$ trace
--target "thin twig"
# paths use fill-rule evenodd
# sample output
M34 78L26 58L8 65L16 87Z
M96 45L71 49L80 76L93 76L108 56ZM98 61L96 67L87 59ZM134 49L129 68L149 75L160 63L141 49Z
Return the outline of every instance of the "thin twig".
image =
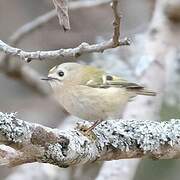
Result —
M48 89L45 85L40 79L40 76L36 71L29 67L24 65L25 64L12 65L9 58L10 58L8 54L2 54L0 57L0 70L10 77L18 79L41 94L44 95L48 94L49 90ZM11 46L15 46L26 37L36 30L43 26L56 17L56 12L57 11L53 10L49 12L38 17L32 21L27 23L21 27L10 36L9 41L8 41ZM91 1L79 2L81 1L74 2L70 2L69 6L71 10L76 9L83 8L87 8L95 6L98 6L110 2L110 0L99 0L97 1Z
M126 37L125 39L121 41L119 40L120 30L120 18L118 15L117 9L118 1L113 1L112 7L113 9L114 19L115 19L113 24L114 30L113 39L111 39L108 41L102 43L89 45L88 43L82 43L77 47L76 48L62 49L51 51L42 51L28 52L22 50L22 49L11 47L13 46L8 45L2 41L0 41L0 50L4 52L9 55L13 56L17 56L26 61L27 62L29 62L33 60L41 60L50 59L67 58L75 58L80 56L85 53L102 52L108 49L115 48L119 46L128 45L131 43L129 41Z
M14 46L19 43L22 39L31 33L38 29L44 25L48 23L57 16L56 11L57 10L53 10L51 11L46 13L42 15L27 23L18 29L13 33L9 39L9 44L13 46ZM91 1L83 1L85 2L80 1L74 2L70 2L69 5L70 10L72 10L84 8L88 8L96 6L96 7L100 5L106 4L112 0L99 0L95 1L89 0Z
M27 66L24 68L22 64L18 64L18 66L12 66L10 61L9 58L9 54L12 55L18 55L22 58L30 62L31 58L32 57L26 57L26 53L20 53L21 50L20 50L16 48L12 48L10 47L15 46L25 37L36 30L56 17L56 12L57 11L53 10L45 14L26 24L20 28L14 33L13 33L9 39L9 44L12 45L7 47L5 43L1 41L1 45L0 46L5 50L6 54L2 54L0 58L0 67L1 71L2 71L9 76L14 78L15 77L17 78L28 85L28 86L32 87L37 90L40 94L47 94L48 90L40 80L40 76L34 70ZM99 52L103 52L107 47L107 49L113 47L113 42L116 46L121 45L126 45L130 43L127 39L119 43L119 36L116 36L118 42L117 44L115 40L114 42L114 38L106 43L99 44L99 46L95 44L93 45L89 45L87 43L82 43L81 45L74 49L61 50L53 52L55 54L51 54L51 51L47 51L45 52L45 56L51 56L47 59L53 58L57 58L66 56L69 57L76 57L80 55L81 55L81 51L84 53L90 53L95 51ZM106 4L111 1L109 0L100 0L96 1L87 1L83 2L81 1L75 2L71 2L69 5L71 10L74 9L83 8L87 8ZM44 59L42 54L43 52L38 51L34 54L28 53L27 56L32 55L40 59ZM114 25L114 32L115 34L119 34L118 30ZM84 51L84 48L87 44L88 46ZM22 72L21 72L23 68L27 70ZM11 50L10 51L11 52L7 52L7 49ZM117 11L114 8L114 13ZM115 13L116 18L117 20L117 16ZM15 50L14 53L12 50ZM68 51L70 52L68 55Z
M111 5L113 10L114 16L113 26L114 28L113 41L115 46L118 46L119 45L120 31L120 22L121 18L118 13L118 0L113 0Z
M83 54L87 53L102 52L106 50L120 46L129 45L130 43L128 39L126 37L124 40L120 41L118 45L116 44L114 44L113 40L110 40L102 43L89 45L88 43L82 43L77 47L76 48L62 49L51 51L37 51L31 52L23 51L23 50L19 48L15 48L5 43L1 40L0 41L0 50L9 55L14 56L20 57L23 60L27 62L29 62L33 60L45 60L49 59L68 58L76 58L82 55Z

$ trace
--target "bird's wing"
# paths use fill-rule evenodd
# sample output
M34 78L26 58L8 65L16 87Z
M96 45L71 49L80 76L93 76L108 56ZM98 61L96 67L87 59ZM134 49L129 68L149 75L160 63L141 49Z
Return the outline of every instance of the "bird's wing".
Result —
M102 74L100 78L93 78L93 77L86 82L86 85L89 86L96 88L107 88L112 87L127 88L131 89L129 88L143 88L143 86L141 86L135 83L128 82L127 80L117 76L106 74Z
M125 79L121 78L122 77L106 74L102 74L101 78L93 78L87 81L86 86L89 86L95 88L111 88L109 87L123 88L127 89L129 91L133 91L137 94L151 96L155 96L156 94L156 93L152 91L147 89L143 86L135 83L130 82Z

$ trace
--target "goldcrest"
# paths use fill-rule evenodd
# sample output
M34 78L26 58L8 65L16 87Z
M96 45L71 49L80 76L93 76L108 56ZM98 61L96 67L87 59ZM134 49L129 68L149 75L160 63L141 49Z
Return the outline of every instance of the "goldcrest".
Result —
M47 78L44 78L44 80L48 80L54 92L55 96L57 100L69 113L82 119L91 121L95 121L94 125L88 130L91 130L98 124L103 120L120 118L122 115L124 109L129 101L134 97L138 95L152 96L156 96L156 93L142 86L135 83L129 82L124 78L109 74L102 70L94 67L80 64L76 63L64 63L54 67L50 70Z

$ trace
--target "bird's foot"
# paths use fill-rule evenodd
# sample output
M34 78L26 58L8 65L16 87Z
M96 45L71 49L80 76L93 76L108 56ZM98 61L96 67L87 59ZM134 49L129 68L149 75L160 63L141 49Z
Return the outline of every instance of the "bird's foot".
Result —
M77 124L79 125L75 128L79 131L80 131L80 133L87 137L89 140L94 141L96 140L96 136L94 132L93 133L92 128L91 130L89 126L88 128L88 126L84 124L83 125Z
M95 121L93 125L89 127L86 125L85 124L81 125L79 124L77 128L83 135L87 137L91 140L96 140L97 137L96 136L94 132L93 131L93 130L96 126L102 122L102 120L98 120L96 121Z

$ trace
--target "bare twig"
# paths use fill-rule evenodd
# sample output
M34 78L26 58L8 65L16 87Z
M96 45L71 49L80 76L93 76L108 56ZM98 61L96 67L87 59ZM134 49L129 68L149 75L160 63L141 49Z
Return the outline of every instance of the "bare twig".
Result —
M11 64L11 63L6 64L7 60L6 62L2 61L1 60L6 59L5 55L3 53L2 57L0 56L0 71L2 72L9 77L13 78L14 79L19 80L29 87L36 91L37 92L41 95L44 95L42 96L49 94L49 89L47 85L41 81L41 77L40 74L28 66L24 64L15 63Z
M16 46L19 42L23 40L23 38L28 36L28 35L41 27L46 24L54 18L56 17L56 12L57 11L53 10L49 12L40 16L29 22L24 25L18 29L10 36L9 41L8 41L11 46ZM99 0L97 1L89 1L81 2L83 1L71 2L70 1L69 6L71 10L83 8L88 8L101 5L106 4L112 0ZM7 67L9 63L8 62L9 56L5 54L1 57L0 62L7 65Z
M0 140L2 144L6 144L15 150L10 152L9 148L1 150L1 159L0 161L1 165L6 165L15 166L21 164L32 162L41 162L53 164L62 167L66 167L74 165L88 163L96 161L115 160L125 158L140 158L147 157L151 159L167 159L178 158L180 155L180 120L172 120L168 122L158 122L141 120L143 121L125 120L110 120L102 123L93 131L96 138L93 140L86 137L77 130L74 129L64 130L51 129L37 124L30 123L17 119L14 114L8 114L0 113ZM90 125L90 122L84 122L80 125Z
M28 52L24 51L21 49L12 47L0 40L0 50L4 52L9 55L14 56L20 57L23 60L27 62L29 62L33 60L45 60L49 59L68 58L75 58L80 56L85 53L102 52L105 50L117 47L114 43L113 40L109 40L109 41L97 44L90 45L87 43L80 43L82 44L75 48L66 49L62 49L51 51L40 51ZM123 39L125 40L120 41L118 46L128 45L130 44L128 39Z
M10 45L14 46L19 43L19 41L23 39L23 38L41 27L49 22L56 17L56 12L57 11L53 10L49 12L40 16L29 22L24 25L18 29L17 30L17 31L12 34L9 40ZM106 4L112 0L100 0L94 1L90 0L88 1L83 1L85 2L80 1L74 2L70 2L69 5L70 10L85 8L88 8L96 6L96 7L100 5Z
M120 31L120 20L121 18L118 13L118 0L113 0L111 5L113 10L114 16L114 20L113 25L114 29L113 40L115 46L118 46L119 45Z
M15 77L17 78L28 85L34 88L41 94L47 94L48 90L40 80L40 76L34 70L29 67L22 67L25 65L19 64L17 65L19 66L11 66L11 64L9 60L9 53L5 54L2 54L1 58L0 59L0 69L6 74L11 77ZM16 46L20 41L21 40L29 34L37 29L47 23L55 17L56 17L56 11L54 10L45 14L26 24L20 28L14 33L12 35L9 39L9 44L12 46ZM112 46L113 42L112 40L107 43L103 43L98 46L99 45L88 45L87 49L83 50L84 48L87 44L83 43L78 47L74 49L64 50L55 51L52 55L50 50L44 53L47 55L49 54L53 58L57 58L64 55L68 54L69 51L71 53L67 56L78 56L83 52L90 52L88 53L95 51L99 52L104 51L105 45L107 49L109 45ZM99 0L97 1L86 1L82 3L82 2L73 2L69 3L70 9L87 8L95 6L98 6L110 2L110 0ZM5 51L10 48L11 53L13 54L11 47L7 45L7 48L5 43L1 41L2 44L0 45ZM31 58L26 57L26 52L25 54L21 53L21 57L25 58L28 62ZM39 54L38 56L41 60L41 55L40 51L38 51L32 56ZM128 40L126 40L120 44L118 45L129 44ZM15 54L19 52L19 50L15 48L13 48ZM115 30L116 34L119 34L118 30ZM26 69L27 70L22 72L20 71L24 69ZM118 43L114 41L114 45ZM119 41L118 38L117 41ZM28 55L29 57L29 52Z
M54 18L56 14L55 10L53 10L49 12L40 16L33 20L27 23L18 29L11 35L9 39L9 43L12 45L15 45L19 43L19 41L20 41L25 37L36 30L42 26L47 23Z
M134 52L130 58L134 61L141 60L137 67L139 74L139 80L143 84L150 88L153 88L158 94L156 98L146 97L137 97L135 101L129 103L124 114L124 119L149 119L151 120L160 119L159 114L161 106L163 99L164 92L167 75L166 76L168 66L175 66L172 62L173 57L172 53L168 53L171 51L171 43L173 38L177 39L177 35L174 31L169 31L170 22L165 20L164 9L169 1L156 1L156 5L155 9L150 26L147 33L143 33L143 35L138 35L139 38L138 41L134 42L135 47ZM140 160L120 160L115 162L114 161L106 162L103 165L96 180L104 180L108 179L115 180L119 180L119 177L123 177L123 180L133 180L136 173ZM179 41L172 45L177 48ZM163 2L167 2L163 5L162 4ZM176 31L174 27L172 30ZM154 31L156 33L149 33ZM173 26L175 25L173 22Z
M57 13L60 25L63 27L64 31L69 30L70 30L70 25L68 11L68 0L53 0L54 5Z
M17 56L26 61L26 62L30 62L32 60L56 59L59 58L71 58L80 56L85 53L102 52L105 50L113 48L124 45L129 45L130 43L128 39L127 38L123 39L125 40L119 41L119 36L120 32L119 31L120 22L120 17L118 16L117 9L118 1L113 1L112 4L113 2L112 9L113 7L114 16L115 20L113 24L114 28L114 32L113 39L110 40L102 43L90 45L87 43L83 43L77 47L75 48L66 49L62 49L51 51L42 51L28 52L24 51L21 49L12 47L9 45L8 45L2 41L0 41L0 50L4 52L9 55L16 56Z
M41 94L44 95L48 94L49 90L48 89L45 85L40 79L40 76L36 71L29 67L22 64L15 65L11 65L11 63L7 54L2 54L0 57L0 70L10 77L15 78L20 80L27 85L31 87ZM34 20L24 25L11 35L9 39L9 44L13 46L16 46L23 38L28 36L28 35L36 30L56 17L56 12L57 11L53 10L51 11L38 17ZM104 4L110 2L110 0L106 0L102 1L103 0L99 0L95 2L90 1L80 2L71 2L69 5L71 10L74 9L82 8L87 8Z

